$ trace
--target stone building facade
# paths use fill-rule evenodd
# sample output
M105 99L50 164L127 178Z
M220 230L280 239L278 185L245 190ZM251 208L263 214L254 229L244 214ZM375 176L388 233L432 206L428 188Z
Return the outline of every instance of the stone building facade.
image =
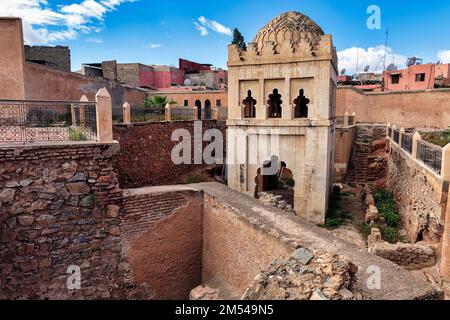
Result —
M67 72L71 72L71 62L70 51L69 47L65 46L57 46L53 47L49 46L31 46L25 45L25 60L28 61L44 65L48 67Z
M258 177L258 172L266 175L264 165L285 165L292 171L295 182L294 193L294 206L297 214L315 223L324 223L328 202L329 189L331 184L333 151L337 64L336 51L330 35L325 35L321 28L312 20L306 16L297 12L287 12L275 18L259 31L246 50L241 50L233 45L229 45L229 65L228 155L228 183L231 188L243 192L257 192L265 189L264 180ZM259 155L255 159L251 159L254 155Z

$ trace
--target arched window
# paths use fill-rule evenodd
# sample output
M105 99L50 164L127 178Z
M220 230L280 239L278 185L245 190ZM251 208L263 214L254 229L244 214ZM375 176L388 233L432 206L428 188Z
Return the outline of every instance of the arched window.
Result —
M294 114L294 118L308 118L308 104L310 103L310 99L307 98L304 94L304 90L300 88L299 92L299 96L294 100L295 107Z
M248 90L247 92L247 96L242 102L244 106L244 117L247 118L255 118L256 114L256 108L255 106L257 102L252 96L252 94L251 90Z
M198 116L198 120L201 120L202 118L202 105L200 100L196 100L195 102L195 106L198 112L197 111Z
M205 113L204 117L206 120L210 120L211 118L211 110L212 112L211 108L211 104L210 100L206 100L205 103Z
M267 101L268 107L268 117L271 118L281 118L282 112L282 105L281 94L278 93L278 89L275 88L272 93L272 94L269 95L269 100Z

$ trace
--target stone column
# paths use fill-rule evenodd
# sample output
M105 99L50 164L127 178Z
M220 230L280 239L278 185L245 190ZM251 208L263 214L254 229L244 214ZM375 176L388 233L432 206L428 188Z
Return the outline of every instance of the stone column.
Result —
M172 121L172 109L170 103L167 103L165 107L165 121Z
M293 115L293 111L294 107L291 103L291 98L290 87L291 81L290 77L286 77L285 80L284 89L282 95L283 104L282 105L282 119L288 120L292 120L294 118Z
M101 88L97 93L95 97L96 99L96 108L97 130L97 141L100 143L113 143L112 120L112 102L111 97L106 88Z
M412 155L413 159L417 159L418 141L421 140L422 140L422 138L419 132L416 131L414 135L413 136Z
M343 127L349 127L349 116L348 112L345 112L344 117L343 123Z
M123 105L123 110L122 108L123 114L123 123L126 124L131 124L131 111L130 104L127 102L126 101Z
M444 281L444 288L446 288L446 294L449 295L450 293L450 197L448 197L445 214L444 221L444 228L442 244L441 255L440 274Z
M450 181L450 144L449 142L442 150L442 154L441 171L441 175L444 181Z

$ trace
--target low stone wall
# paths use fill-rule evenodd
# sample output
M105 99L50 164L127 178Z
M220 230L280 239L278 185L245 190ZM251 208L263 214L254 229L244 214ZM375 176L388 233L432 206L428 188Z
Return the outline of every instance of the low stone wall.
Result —
M157 122L137 123L129 125L115 125L113 129L114 137L121 144L121 150L114 160L114 167L118 174L120 184L122 188L137 188L146 186L150 186L179 183L181 176L203 165L194 165L194 121L177 121L175 122ZM175 165L171 159L171 154L173 147L179 143L171 141L172 133L178 129L186 129L191 135L191 141L192 149L191 153L192 159L191 164ZM202 121L202 134L208 129L218 129L222 131L224 140L226 136L225 129L225 125L217 121ZM224 141L224 151L226 145ZM206 145L205 141L202 145Z
M395 201L402 218L402 224L407 234L408 239L413 243L423 240L427 240L437 242L442 238L444 224L443 220L447 195L448 184L441 179L441 177L435 174L422 163L413 159L410 155L393 143L392 142L390 147L391 151L388 160L388 171L387 180L388 188L393 191Z
M122 197L111 163L111 158L118 148L117 144L105 145L81 143L77 144L4 147L0 149L0 299L92 299L121 297L123 293L122 276L116 267L121 259L119 216L110 213L118 211ZM81 290L71 290L68 286L71 274L78 271L81 277Z

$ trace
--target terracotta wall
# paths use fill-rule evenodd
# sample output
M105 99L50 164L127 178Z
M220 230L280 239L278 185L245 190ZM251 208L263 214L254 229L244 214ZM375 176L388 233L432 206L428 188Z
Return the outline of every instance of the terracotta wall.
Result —
M25 62L25 79L26 95L27 99L38 100L71 100L75 101L80 99L83 94L91 101L95 100L95 95L100 88L105 86L112 98L113 108L121 113L123 103L127 101L133 106L140 106L146 95L146 91L135 88L128 87L108 81L84 76L80 74L60 71L37 64Z
M129 275L128 282L134 287L128 297L143 299L188 299L190 291L201 283L202 233L203 196L201 192L188 191L160 192L156 191L147 193L143 190L125 190L122 221L122 240L124 257L129 266Z
M445 128L450 125L450 89L438 89L427 91L394 92L382 93L365 93L350 87L339 87L337 91L337 115L342 117L346 111L350 114L356 112L356 122L383 123L390 123L399 127L432 127Z
M192 159L191 164L175 165L171 159L171 155L172 149L180 142L175 142L171 141L172 133L177 129L187 129L191 135L191 145L194 146L194 121L177 121L173 122L161 122L137 123L129 125L117 124L113 126L113 135L115 140L119 141L122 149L114 159L114 167L118 174L121 187L126 188L133 188L183 182L180 179L193 170L203 165L195 165L193 160L194 154L193 148L191 152ZM226 136L225 132L226 126L217 121L202 121L202 128L203 132L208 129L218 129L222 131L224 139L224 152L226 147L225 140ZM203 147L207 144L203 142Z

